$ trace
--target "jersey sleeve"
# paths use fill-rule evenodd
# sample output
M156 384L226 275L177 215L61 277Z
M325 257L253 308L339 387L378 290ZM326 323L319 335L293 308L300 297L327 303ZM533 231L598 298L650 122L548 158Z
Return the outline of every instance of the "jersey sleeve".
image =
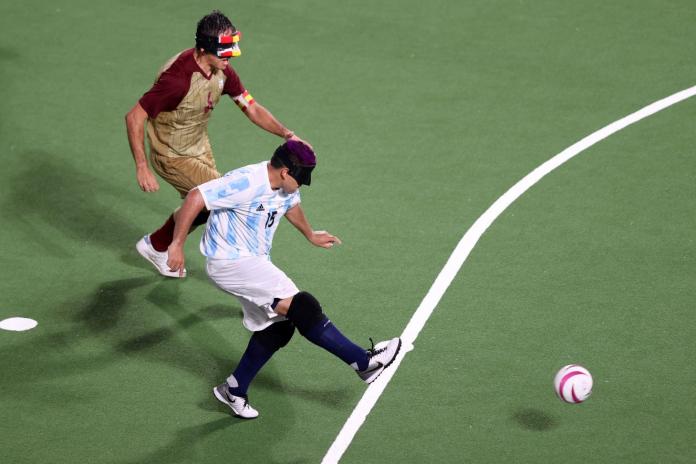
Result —
M299 190L294 193L291 196L289 205L288 210L297 205L301 203L301 199L300 195Z
M249 173L241 174L234 173L218 179L214 179L197 187L202 196L205 203L206 208L211 211L219 209L232 208L236 207L246 202L250 201L254 194L251 187L251 181Z
M229 66L227 66L224 71L226 78L225 85L223 89L223 94L229 95L241 110L245 111L256 102L243 85L239 77L235 71Z
M223 71L226 78L222 93L234 97L243 93L245 89L238 75L231 66L228 65Z
M170 68L161 74L151 89L144 94L139 101L140 104L147 113L149 118L154 119L161 112L174 111L187 93L189 88L190 82L185 76L179 75Z

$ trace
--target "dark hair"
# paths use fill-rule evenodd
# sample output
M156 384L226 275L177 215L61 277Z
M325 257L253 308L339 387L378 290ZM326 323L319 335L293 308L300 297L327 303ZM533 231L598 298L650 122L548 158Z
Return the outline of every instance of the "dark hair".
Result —
M312 149L304 143L294 140L288 140L276 149L272 157L270 162L273 167L277 169L285 167L289 169L289 175L293 177L300 185L310 185L311 181L311 173L316 164L316 158Z
M236 32L236 28L226 16L220 10L213 10L211 13L200 19L197 25L196 36L199 37L205 36L212 37L216 37L227 30L232 30L232 32Z
M312 167L316 165L316 158L312 149L304 143L294 140L289 140L276 149L271 159L271 165L276 168L280 168L284 167L292 169L296 166ZM283 161L284 157L287 161Z
M277 169L284 168L288 168L288 169L292 168L297 161L297 156L287 153L283 153L288 157L289 164L287 161L285 163L281 158L281 151L276 150L271 158L270 163L273 167ZM292 164L288 166L291 162Z
M286 167L282 161L281 160L279 156L274 153L270 161L271 166L272 166L277 169L281 168Z

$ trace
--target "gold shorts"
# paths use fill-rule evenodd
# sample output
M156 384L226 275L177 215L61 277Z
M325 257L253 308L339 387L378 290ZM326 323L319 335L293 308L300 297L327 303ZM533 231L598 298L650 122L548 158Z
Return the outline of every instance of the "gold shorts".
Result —
M214 158L211 153L205 154L198 157L175 157L163 156L155 152L151 152L150 157L152 167L158 175L177 190L183 199L189 191L197 186L214 179L220 178L221 174L217 171Z

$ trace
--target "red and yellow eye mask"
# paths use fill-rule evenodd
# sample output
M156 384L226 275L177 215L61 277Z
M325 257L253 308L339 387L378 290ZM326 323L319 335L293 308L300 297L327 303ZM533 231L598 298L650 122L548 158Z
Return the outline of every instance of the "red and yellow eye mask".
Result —
M205 51L216 55L220 58L224 58L228 59L233 57L237 57L241 55L241 51L239 47L239 42L241 38L241 31L236 31L231 34L221 34L216 37L196 35L196 47Z
M217 56L221 58L228 58L237 57L241 55L241 51L239 47L239 42L241 38L241 31L237 31L230 35L226 35L220 34L218 37L218 46L216 52Z

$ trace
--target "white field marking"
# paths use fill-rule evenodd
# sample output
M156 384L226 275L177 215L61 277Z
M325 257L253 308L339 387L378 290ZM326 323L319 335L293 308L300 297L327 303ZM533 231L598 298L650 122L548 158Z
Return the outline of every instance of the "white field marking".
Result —
M38 322L30 318L18 317L12 317L0 321L0 329L11 331L24 331L32 329L37 326Z
M696 95L696 85L649 105L589 135L567 148L538 167L518 182L492 204L476 221L463 236L401 335L403 346L401 351L390 368L385 370L367 389L322 460L322 464L332 464L338 462L352 441L355 435L380 397L408 351L412 351L415 340L444 294L481 236L500 215L518 198L546 175L583 151L602 140L628 126L675 104Z

